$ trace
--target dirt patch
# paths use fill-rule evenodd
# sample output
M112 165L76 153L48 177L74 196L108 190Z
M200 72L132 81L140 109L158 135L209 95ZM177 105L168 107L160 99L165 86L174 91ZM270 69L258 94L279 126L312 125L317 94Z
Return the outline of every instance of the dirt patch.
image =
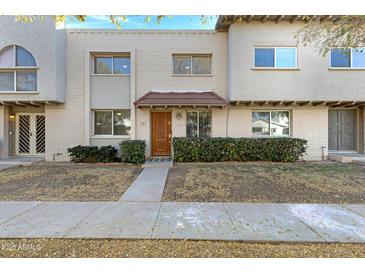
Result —
M365 203L365 168L358 165L352 164L324 163L266 163L203 163L177 164L170 170L162 201L218 202L276 203Z
M5 201L14 200L64 201L113 201L118 200L135 179L142 169L138 166L117 163L107 164L88 164L66 163L45 163L33 165L28 167L22 167L6 170L0 172L0 200Z
M237 242L209 241L158 240L92 240L70 239L13 239L11 240L0 240L0 257L110 257L130 257L134 258L149 257L225 257L251 258L280 257L365 257L365 244L264 244Z

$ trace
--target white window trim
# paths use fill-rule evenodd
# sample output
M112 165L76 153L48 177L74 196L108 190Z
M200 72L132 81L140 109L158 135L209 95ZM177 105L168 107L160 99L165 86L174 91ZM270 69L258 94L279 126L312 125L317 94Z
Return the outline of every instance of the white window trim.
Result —
M129 55L93 55L93 73L90 75L107 76L130 76L130 72L129 74L118 73L114 73L114 58L117 57L129 58L130 62L129 67L129 71L131 71L131 59ZM96 73L96 58L111 58L112 60L112 73L108 74L102 73Z
M298 70L298 47L294 46L282 46L278 47L272 46L255 46L253 49L253 69L258 70ZM286 49L288 48L292 49L293 47L295 50L295 66L293 67L277 67L276 60L276 50L279 49ZM256 67L255 62L255 49L274 49L274 66L272 67Z
M353 67L353 51L361 48L343 47L334 47L330 49L329 60L329 69L334 70L364 70L365 68L365 67ZM350 49L350 67L332 67L332 49ZM365 52L365 47L363 47L363 52Z
M292 131L291 122L292 117L291 116L291 111L287 109L279 109L277 110L252 110L251 113L251 136L254 138L287 138L292 136ZM289 116L289 134L287 135L271 135L271 112L285 112L283 111L288 112ZM255 112L269 112L269 117L270 121L269 122L269 135L254 135L252 131L253 126L252 123L252 113Z
M93 135L90 137L95 138L129 138L132 136L128 135L114 135L114 112L120 110L129 110L130 112L130 109L126 109L110 110L105 110L100 109L96 110L92 110L93 114ZM111 112L112 114L112 134L95 134L95 126L96 116L95 118L96 112Z
M172 75L175 76L203 76L201 77L208 76L212 76L213 59L213 55L211 54L172 54L172 71L173 71ZM193 58L195 57L210 57L211 60L210 73L205 74L201 74L193 73ZM185 57L185 58L189 57L190 59L190 73L186 74L182 73L175 73L174 68L174 57Z
M0 67L0 72L10 72L14 74L14 88L15 89L11 90L0 91L0 94L7 93L32 94L39 93L38 90L38 72L37 74L36 81L36 85L37 89L35 90L27 91L21 90L17 90L16 80L17 78L17 71L21 71L36 72L39 70L39 66L25 66L27 67L21 66L17 66L16 63L16 49L17 45L12 45L13 53L13 62L14 66L12 67ZM33 54L29 52L32 56L34 58Z
M96 74L92 73L92 74L89 75L95 77L101 76L102 77L130 77L130 74Z
M200 130L199 132L200 124L199 113L202 112L210 112L211 114L211 120L212 118L212 112L208 110L198 110L194 111L187 111L186 118L187 119L188 112L189 113L197 113L197 134L198 134L197 138L200 138ZM211 130L210 135L212 135L212 121L210 121ZM187 134L186 135L187 137Z

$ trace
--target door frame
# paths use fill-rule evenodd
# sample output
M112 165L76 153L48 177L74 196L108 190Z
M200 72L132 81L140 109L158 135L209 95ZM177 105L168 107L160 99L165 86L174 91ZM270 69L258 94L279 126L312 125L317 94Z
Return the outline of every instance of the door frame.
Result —
M16 112L15 123L15 156L44 156L45 153L36 153L36 121L35 117L38 115L39 116L44 116L45 118L45 113L35 113L21 112L17 113ZM30 152L28 153L19 153L19 116L23 116L25 115L29 115L30 117L30 132L32 132L32 134L30 142Z
M151 142L150 149L150 154L152 157L165 156L171 156L172 154L172 141L171 143L172 137L172 111L170 110L151 110L150 113L150 138ZM154 125L153 120L153 113L168 113L170 118L169 133L170 139L170 149L169 154L161 155L154 155L153 146L153 129Z
M337 113L337 131L338 129L338 111L344 110L349 111L353 111L354 113L354 142L353 149L351 150L344 150L340 149L339 144L339 134L337 137L337 148L335 149L330 149L328 146L328 151L339 152L356 152L358 149L358 117L359 109L355 108L329 108L328 111L336 111ZM330 137L329 134L329 129L328 131L328 142ZM329 118L328 120L328 129L329 127Z

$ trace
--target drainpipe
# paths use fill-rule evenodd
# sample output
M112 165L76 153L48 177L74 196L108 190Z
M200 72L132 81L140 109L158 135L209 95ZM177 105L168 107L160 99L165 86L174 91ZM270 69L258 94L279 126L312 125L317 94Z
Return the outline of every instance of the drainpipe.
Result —
M226 123L226 137L228 137L228 133L229 119L229 115L230 107L228 104L227 108Z

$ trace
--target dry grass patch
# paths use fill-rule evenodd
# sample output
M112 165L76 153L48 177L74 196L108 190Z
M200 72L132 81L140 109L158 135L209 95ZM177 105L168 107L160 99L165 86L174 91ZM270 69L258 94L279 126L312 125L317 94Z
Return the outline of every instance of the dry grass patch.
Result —
M306 162L290 163L263 163L206 163L176 164L170 171L162 200L167 201L215 202L241 202L264 203L365 203L365 171L364 167L352 164L342 164L329 162L323 163L310 163Z
M139 166L118 163L106 164L87 164L65 163L45 163L35 165L6 170L0 172L0 200L4 201L15 200L65 201L109 201L118 200L138 175L141 170Z
M282 243L278 244L213 241L194 241L172 240L96 240L74 239L19 239L5 240L0 240L0 257L111 257L132 257L134 258L147 257L236 257L240 258L289 257L365 257L365 244L286 244Z

